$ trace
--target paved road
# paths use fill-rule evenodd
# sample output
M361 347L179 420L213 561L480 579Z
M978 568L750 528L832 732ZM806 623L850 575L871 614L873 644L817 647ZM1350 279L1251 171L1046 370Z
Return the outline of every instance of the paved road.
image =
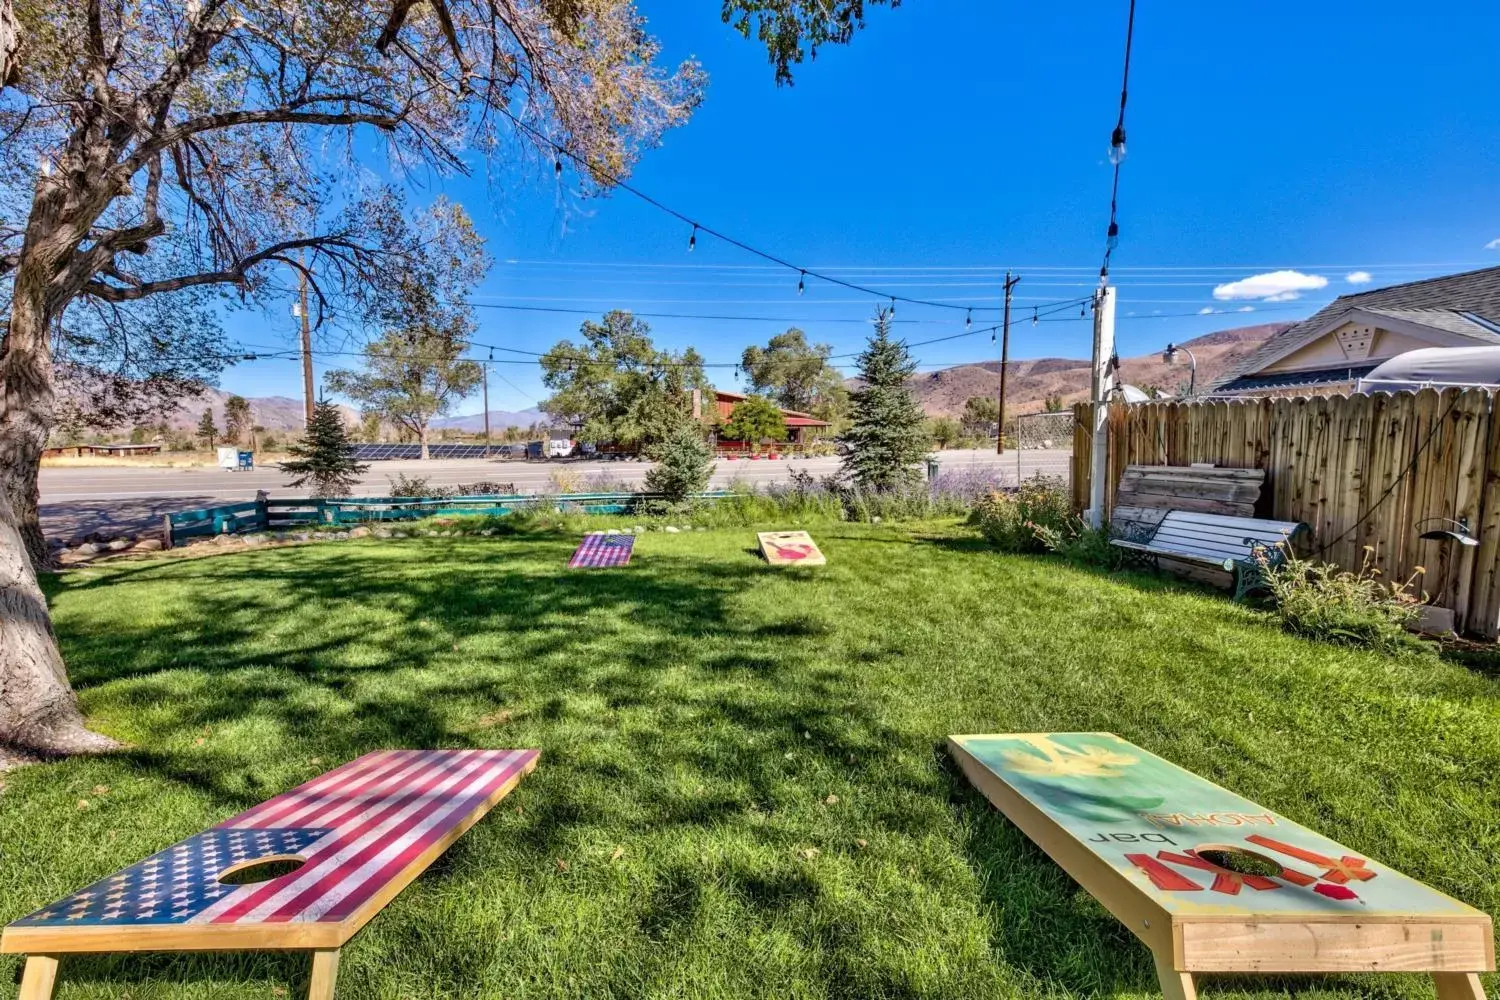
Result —
M210 468L70 468L41 469L40 482L43 524L49 535L65 538L90 531L135 532L157 525L165 512L252 499L260 489L279 497L306 495L306 491L285 488L286 476L273 466L242 473ZM357 493L382 496L390 490L388 478L399 474L428 477L432 484L449 486L483 480L513 485L521 493L556 492L559 479L578 480L586 490L607 477L620 485L638 485L651 463L639 462L481 460L483 459L371 462ZM822 477L836 471L840 460L830 457L771 461L719 460L712 481L717 487L736 481L757 485L785 481L794 469ZM938 454L942 469L999 468L1007 481L1013 481L1019 469L1016 452L999 457L988 451L949 451ZM1028 451L1020 453L1019 472L1026 477L1037 471L1067 475L1067 451Z

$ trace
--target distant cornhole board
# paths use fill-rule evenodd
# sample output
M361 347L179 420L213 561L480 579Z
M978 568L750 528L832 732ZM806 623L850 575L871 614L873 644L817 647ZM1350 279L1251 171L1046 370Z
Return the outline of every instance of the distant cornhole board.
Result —
M49 1000L62 954L160 951L305 950L313 952L309 1000L333 998L340 947L513 788L537 764L537 750L399 750L366 754L7 926L0 938L0 953L28 954L18 1000Z
M598 568L626 566L632 555L635 535L610 532L592 532L587 534L570 559L569 568Z
M971 782L1009 819L1152 950L1165 1000L1193 1000L1193 973L1431 972L1440 1000L1484 1000L1477 973L1496 967L1491 917L1106 732L951 736L949 749Z
M791 531L789 532L762 532L757 535L762 553L769 563L776 565L826 565L826 559L808 533L804 531Z

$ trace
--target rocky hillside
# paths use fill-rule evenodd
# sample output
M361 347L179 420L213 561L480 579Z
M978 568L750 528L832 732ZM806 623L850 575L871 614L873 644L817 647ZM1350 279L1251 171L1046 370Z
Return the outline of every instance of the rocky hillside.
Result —
M1007 382L1008 411L1016 413L1040 412L1048 395L1059 394L1066 404L1087 398L1090 379L1088 359L1044 358L1012 361ZM944 369L915 376L910 383L925 411L931 416L958 416L969 397L979 395L993 396L999 391L999 361ZM1288 328L1292 324L1274 323L1217 331L1182 343L1197 357L1197 386L1207 386L1274 335ZM1128 384L1176 392L1180 384L1185 390L1188 371L1185 360L1177 366L1164 364L1159 353L1121 359L1122 379Z

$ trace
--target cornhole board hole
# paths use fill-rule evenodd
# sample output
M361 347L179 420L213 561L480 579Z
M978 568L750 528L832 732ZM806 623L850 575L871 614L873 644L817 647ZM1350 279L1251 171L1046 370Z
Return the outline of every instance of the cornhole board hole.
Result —
M1440 1000L1484 1000L1477 973L1495 969L1491 917L1106 732L951 736L950 751L968 778L1000 811L1151 949L1166 1000L1193 1000L1195 973L1425 972L1432 974Z
M51 997L61 955L73 953L245 950L305 950L313 952L309 1000L333 998L340 947L535 767L537 750L396 750L366 754L7 926L0 938L0 952L28 954L18 1000L46 1000Z
M826 559L808 533L804 531L792 531L788 532L760 532L757 536L762 553L769 563L775 565L826 565Z
M586 535L570 559L568 568L595 568L618 567L628 565L633 551L634 535L610 532L591 532Z

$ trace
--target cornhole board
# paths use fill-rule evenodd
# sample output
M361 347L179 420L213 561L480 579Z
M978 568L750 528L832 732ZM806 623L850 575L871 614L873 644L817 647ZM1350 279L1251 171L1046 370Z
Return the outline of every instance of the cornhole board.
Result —
M569 568L597 568L628 566L633 550L635 535L613 532L589 532L573 554L568 565Z
M775 565L826 565L826 559L808 533L804 531L791 531L787 532L759 532L757 536L762 553L769 563Z
M1166 1000L1193 1000L1196 972L1291 973L1395 971L1432 973L1440 1000L1484 1000L1477 973L1496 967L1491 917L1108 733L952 735L949 750L972 783L1012 822L1151 949Z
M369 753L8 925L0 937L0 953L28 954L18 1000L46 1000L51 997L60 956L71 953L281 949L313 952L309 1000L333 998L340 947L536 767L538 750L398 750ZM218 881L270 861L301 862L300 867L267 881L238 885Z

